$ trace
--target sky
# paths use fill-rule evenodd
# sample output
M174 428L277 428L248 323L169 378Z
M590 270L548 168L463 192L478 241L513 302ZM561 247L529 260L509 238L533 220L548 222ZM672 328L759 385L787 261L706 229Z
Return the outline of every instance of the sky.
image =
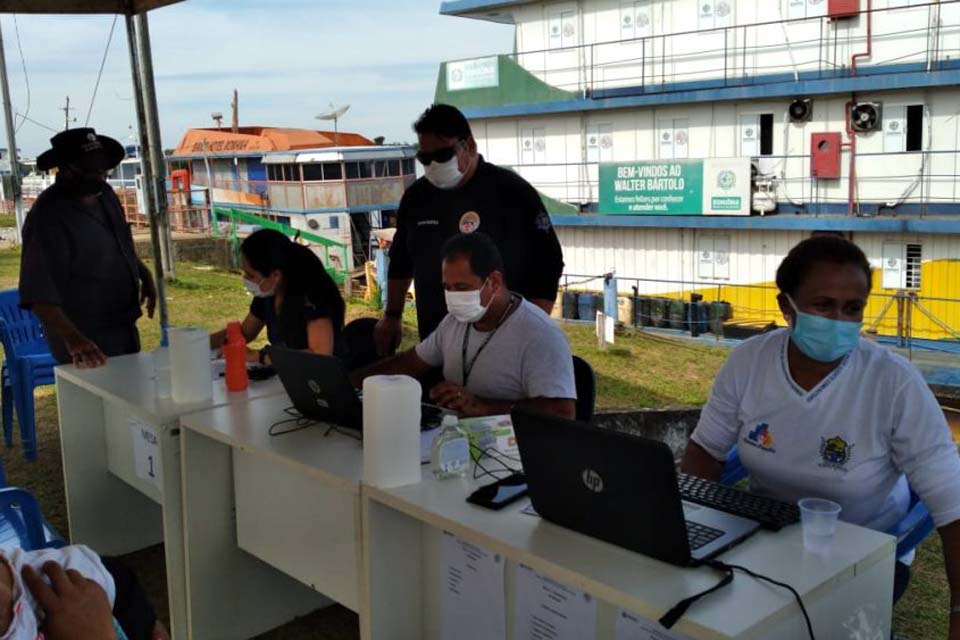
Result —
M340 122L341 130L358 132L371 138L381 135L389 142L414 141L410 123L432 101L440 62L512 51L514 34L511 26L439 15L440 0L189 0L149 13L163 148L174 148L188 128L214 126L210 113L222 112L228 125L233 88L239 90L240 124L332 129L331 124L313 119L333 106L352 105ZM64 104L70 95L71 128L86 124L98 72L113 22L113 16L16 16L5 14L1 19L14 113L25 114L35 123L17 117L17 145L24 157L33 157L49 147L49 138L65 126ZM135 141L136 121L124 19L117 21L100 83L88 125L129 145ZM26 83L21 55L26 65Z

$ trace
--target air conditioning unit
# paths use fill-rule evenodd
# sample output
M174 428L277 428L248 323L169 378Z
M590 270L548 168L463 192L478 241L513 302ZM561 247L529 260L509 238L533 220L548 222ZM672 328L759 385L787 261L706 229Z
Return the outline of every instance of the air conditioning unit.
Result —
M882 103L868 102L853 104L850 115L851 126L854 131L861 132L869 132L878 129L881 125Z
M809 98L798 98L791 103L788 108L788 116L791 122L797 123L811 121L813 114L813 100Z

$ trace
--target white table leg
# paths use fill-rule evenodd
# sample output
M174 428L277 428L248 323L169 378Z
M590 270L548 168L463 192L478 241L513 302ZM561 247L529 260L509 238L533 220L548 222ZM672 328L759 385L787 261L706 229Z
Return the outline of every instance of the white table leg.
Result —
M164 471L163 480L163 529L166 573L171 632L174 639L179 640L188 638L185 568L183 530L183 511L181 487L182 477L180 466L181 457L180 436L180 428L161 431L160 437L161 454Z
M189 637L199 640L232 640L254 636L325 605L328 601L317 593L238 548L235 523L232 449L226 445L184 429L181 433L181 446L187 607L188 611ZM282 539L285 532L278 530L276 535Z
M161 509L155 502L108 472L105 427L104 399L58 377L56 385L57 389L64 478L71 542L89 545L103 555L117 555L131 552L161 542L163 533Z
M423 589L432 582L424 579L424 558L421 537L422 526L419 521L363 496L364 512L364 561L365 579L362 585L362 597L360 617L362 639L375 640L425 638L427 623L424 619L426 599Z

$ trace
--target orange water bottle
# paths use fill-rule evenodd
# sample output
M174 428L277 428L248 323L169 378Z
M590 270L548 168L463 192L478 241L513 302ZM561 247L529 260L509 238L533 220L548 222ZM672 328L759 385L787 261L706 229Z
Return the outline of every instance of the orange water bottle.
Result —
M240 322L230 322L227 326L226 340L222 349L226 363L225 380L228 391L244 391L248 385L248 376L246 364L246 342L242 332L242 326Z

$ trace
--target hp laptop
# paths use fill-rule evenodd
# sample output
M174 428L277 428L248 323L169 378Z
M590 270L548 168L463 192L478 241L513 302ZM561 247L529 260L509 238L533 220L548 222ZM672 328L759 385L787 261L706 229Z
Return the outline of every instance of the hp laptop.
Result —
M540 516L557 524L675 565L689 566L717 555L744 539L760 527L757 522L681 500L672 451L663 443L567 420L517 411L512 417L520 454L533 506Z
M305 418L322 421L357 430L362 430L362 400L358 392L352 385L346 372L337 358L272 346L270 352L272 364L295 409ZM428 430L440 425L444 411L433 405L421 404L421 430Z

